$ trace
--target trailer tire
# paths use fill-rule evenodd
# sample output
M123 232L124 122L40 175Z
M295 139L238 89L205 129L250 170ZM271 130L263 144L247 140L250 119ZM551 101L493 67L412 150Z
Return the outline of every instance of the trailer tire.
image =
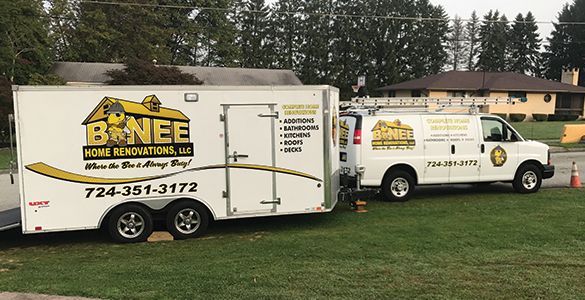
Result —
M513 182L513 186L516 192L524 194L533 193L537 192L540 188L542 183L542 173L540 169L536 166L532 164L527 164L520 167L517 172Z
M133 204L117 206L111 213L108 218L108 231L113 240L120 243L134 243L146 241L153 231L153 220L149 211L141 206Z
M199 237L204 234L207 229L209 221L209 214L205 206L197 202L191 201L181 201L171 206L167 214L166 223L167 229L175 239L179 240Z
M384 201L395 202L403 202L408 201L414 190L415 186L415 182L413 177L409 173L402 170L394 170L385 175L384 179L383 179L381 188Z

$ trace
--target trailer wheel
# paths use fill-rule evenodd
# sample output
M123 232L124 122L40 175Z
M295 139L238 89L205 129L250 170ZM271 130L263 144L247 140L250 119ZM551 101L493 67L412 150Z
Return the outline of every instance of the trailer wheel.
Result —
M173 205L170 209L167 215L167 229L176 240L184 239L195 238L200 236L205 233L209 222L209 215L206 208L202 204L191 201L182 201Z
M384 200L394 202L403 202L408 201L414 190L415 186L413 177L407 172L399 170L389 172L383 179L381 188Z
M124 205L118 207L113 210L108 220L108 230L113 240L122 243L133 243L146 241L153 231L153 221L151 215L148 210L140 206L132 204Z
M539 190L542 183L542 174L539 168L532 164L526 164L528 165L521 166L517 172L513 182L513 186L516 192L524 194L537 192Z

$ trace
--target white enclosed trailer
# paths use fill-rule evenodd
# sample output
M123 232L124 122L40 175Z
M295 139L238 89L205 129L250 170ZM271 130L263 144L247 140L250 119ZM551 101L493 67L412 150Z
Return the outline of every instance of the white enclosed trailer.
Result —
M335 207L339 190L338 127L338 89L327 86L219 87L201 86L132 86L48 87L14 86L14 93L19 186L22 231L28 233L93 229L106 226L114 239L123 242L143 241L151 234L153 219L165 219L169 231L177 238L196 237L204 232L210 219L219 220L250 217L329 212Z

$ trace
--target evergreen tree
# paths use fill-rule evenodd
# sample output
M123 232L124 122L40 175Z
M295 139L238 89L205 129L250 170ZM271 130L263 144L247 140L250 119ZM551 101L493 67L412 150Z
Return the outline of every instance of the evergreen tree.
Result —
M145 6L110 5L100 3L93 3L81 2L77 8L76 14L78 18L72 38L71 46L76 60L94 62L119 62L131 59L140 59L149 61L156 60L160 63L170 63L170 52L167 47L168 31L164 25L162 12L160 8ZM156 4L156 0L145 0L143 3Z
M204 30L193 20L192 15L196 12L191 8L165 8L160 10L161 16L162 27L166 29L167 34L166 39L166 48L169 52L169 64L174 65L196 65L198 57L197 54L199 38ZM198 5L198 0L167 0L163 3L167 5L184 6L194 6Z
M465 30L465 34L467 46L467 69L470 71L474 71L479 50L480 44L479 36L480 26L479 19L475 11L473 11L471 17L470 21L466 25Z
M466 54L467 50L465 40L465 28L463 22L460 17L456 16L450 29L450 34L449 32L448 39L449 63L452 67L453 70L457 70L461 69L464 65L467 57Z
M418 13L417 17L437 19L441 19L444 21L426 22L416 22L412 32L405 32L409 35L406 38L414 51L408 48L407 55L407 64L413 67L410 73L410 78L419 78L441 72L448 61L448 55L444 43L447 39L449 28L448 16L441 6L434 6L427 0L417 0L413 8Z
M499 11L489 11L484 17L480 30L480 43L481 47L477 64L477 68L482 71L499 72L507 71L507 43L509 31L508 21L504 14L500 17Z
M584 69L585 65L585 56L583 53L583 41L585 41L585 26L561 25L563 24L554 24L554 29L549 40L549 44L546 48L546 52L545 57L547 62L546 71L546 78L553 80L560 80L563 68L581 68L579 83L582 83L585 75ZM570 5L565 5L558 16L558 22L579 22L585 19L585 0L576 0Z
M200 48L198 52L202 57L195 63L207 66L234 67L240 64L241 58L241 54L236 42L237 30L235 25L234 14L223 10L202 10L196 15L195 20L196 24L203 29L198 41ZM233 0L205 0L200 3L201 6L219 8L233 10L235 5Z
M333 28L331 52L332 84L340 89L340 95L341 99L348 99L355 95L350 86L357 83L357 77L367 73L367 61L364 54L367 50L365 45L369 42L365 25L368 22L362 18L349 18L337 17L333 19ZM338 14L345 15L364 15L366 7L357 1L351 0L337 0L335 9Z
M300 27L301 31L302 42L299 49L302 54L299 58L298 74L301 80L306 84L324 84L330 82L331 76L330 52L332 39L332 19L330 15L333 11L333 5L331 0L303 0L301 4L303 8L304 17Z
M242 67L260 68L269 68L272 64L273 56L270 45L270 10L263 0L242 0L238 5L241 10L238 14L239 34L238 44L242 55L241 64Z
M48 23L48 17L43 7L43 1L39 0L15 0L11 1L0 1L0 75L4 76L13 83L26 85L32 74L37 73L44 74L50 66L52 54L48 37L49 30Z
M274 42L273 47L274 51L279 54L276 57L276 68L292 69L296 70L298 65L299 55L300 51L299 46L302 42L301 31L302 14L300 12L302 7L301 0L279 0L274 5L270 20L273 25Z
M539 38L537 26L533 15L529 12L524 19L523 14L518 14L512 26L510 33L510 71L526 74L535 75L539 74L539 52L541 40Z

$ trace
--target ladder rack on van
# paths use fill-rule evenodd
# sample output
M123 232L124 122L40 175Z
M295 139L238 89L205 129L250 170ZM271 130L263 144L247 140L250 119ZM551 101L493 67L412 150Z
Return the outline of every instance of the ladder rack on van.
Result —
M397 111L422 111L426 112L433 111L440 111L449 108L469 108L469 113L477 113L479 107L486 105L511 104L516 104L511 98L477 97L455 97L441 98L419 97L408 97L404 98L394 97L382 97L378 98L353 98L349 101L342 102L342 105L349 108L374 110Z

